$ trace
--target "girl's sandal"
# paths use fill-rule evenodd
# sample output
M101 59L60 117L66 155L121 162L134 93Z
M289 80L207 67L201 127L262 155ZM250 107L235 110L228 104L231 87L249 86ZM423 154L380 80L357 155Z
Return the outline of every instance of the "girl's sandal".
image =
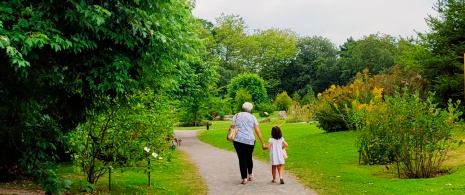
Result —
M275 183L276 183L276 180L273 180L270 182Z
M283 179L280 179L280 184L285 184Z

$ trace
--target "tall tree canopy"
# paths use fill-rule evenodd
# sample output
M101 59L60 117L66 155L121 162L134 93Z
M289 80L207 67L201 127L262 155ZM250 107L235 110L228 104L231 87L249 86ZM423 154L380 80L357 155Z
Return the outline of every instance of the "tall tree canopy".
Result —
M66 0L60 1L11 0L0 2L0 70L2 74L0 81L0 164L10 166L18 163L18 159L22 159L22 167L45 167L45 162L53 161L51 154L55 153L56 144L62 140L62 133L74 128L77 124L85 120L85 110L94 109L93 104L103 97L115 97L124 98L140 87L150 87L158 93L168 90L182 91L176 87L185 75L200 71L182 71L193 64L198 64L198 50L202 45L196 33L192 33L192 26L194 19L191 13L193 2L186 0L160 1L137 0L133 1L118 0L114 1Z
M342 45L340 49L340 58L338 61L338 65L342 70L341 81L344 85L353 80L356 74L367 68L371 74L380 74L387 73L390 67L394 66L394 60L396 59L397 51L397 42L395 38L388 35L373 34L375 35L366 36L355 42L351 37Z
M298 53L296 57L285 71L281 78L283 83L283 88L291 94L297 92L302 96L310 92L309 90L321 92L328 88L332 84L339 84L338 81L339 70L336 66L337 51L333 43L328 39L321 37L313 36L315 37L307 37L299 38L297 42Z
M461 0L439 0L434 9L440 14L437 16L430 15L426 20L430 30L427 34L419 34L431 57L425 57L420 59L420 64L422 64L424 73L426 78L431 81L431 89L436 92L442 102L446 105L448 98L457 99L463 99L463 66L465 46L465 18L465 3Z

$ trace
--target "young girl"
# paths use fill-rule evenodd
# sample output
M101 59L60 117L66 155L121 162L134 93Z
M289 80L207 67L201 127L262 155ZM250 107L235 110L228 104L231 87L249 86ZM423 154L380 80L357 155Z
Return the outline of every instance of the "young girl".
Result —
M281 130L279 126L275 126L272 128L271 135L273 137L268 140L268 145L264 146L263 149L266 150L270 149L270 153L269 153L271 165L272 165L272 176L273 180L270 182L275 183L276 181L276 170L278 170L281 185L282 184L284 184L283 176L283 172L282 165L285 163L283 150L289 146L282 136L282 134Z

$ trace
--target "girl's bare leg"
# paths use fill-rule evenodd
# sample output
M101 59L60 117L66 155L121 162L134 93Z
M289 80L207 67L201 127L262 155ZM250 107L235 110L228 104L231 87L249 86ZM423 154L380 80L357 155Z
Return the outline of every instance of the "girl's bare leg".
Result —
M272 176L273 180L270 182L275 182L276 180L276 172L277 166L276 165L272 165Z
M277 167L280 179L280 184L284 184L283 175L283 170L282 165L277 165Z

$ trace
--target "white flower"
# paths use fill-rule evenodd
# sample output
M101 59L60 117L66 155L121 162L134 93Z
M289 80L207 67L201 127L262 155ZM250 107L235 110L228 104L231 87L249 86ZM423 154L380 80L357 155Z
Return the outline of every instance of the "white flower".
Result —
M159 160L162 160L164 158L160 157L159 156Z
M144 150L147 152L151 151L150 150L150 148L146 147L144 147Z
M158 153L157 155L154 151L152 154L152 155L155 159L158 155Z
M264 112L265 115L269 115L268 112Z

